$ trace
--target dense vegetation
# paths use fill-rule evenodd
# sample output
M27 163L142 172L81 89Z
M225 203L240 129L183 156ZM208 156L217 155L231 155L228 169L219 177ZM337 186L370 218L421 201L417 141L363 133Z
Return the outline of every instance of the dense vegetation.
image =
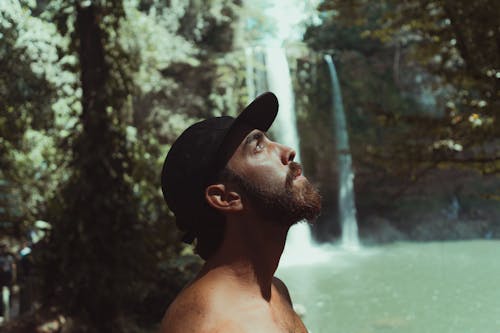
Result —
M80 332L149 330L157 324L166 306L198 264L179 241L172 216L163 201L159 187L159 174L164 157L172 141L190 122L210 115L235 114L246 101L244 58L241 29L242 7L241 1L217 0L162 1L158 0L70 1L5 0L0 3L0 232L3 240L20 245L38 220L48 221L52 227L34 252L38 311L21 325L35 325L60 313L70 318L72 330ZM405 232L411 238L431 238L418 233L421 217L436 220L433 211L443 210L451 196L460 197L463 220L474 221L473 235L481 237L487 232L499 238L500 227L491 222L500 215L498 185L500 163L498 113L500 106L500 4L493 0L470 1L422 0L401 1L326 0L319 7L321 23L309 27L304 37L307 47L290 60L293 70L304 163L326 198L334 198L335 169L332 143L330 85L323 54L332 53L339 69L350 127L360 222L370 231L391 219L393 233ZM336 209L334 199L325 205L324 219L331 219ZM437 223L441 238L449 238L449 228ZM272 25L260 24L252 34L258 36ZM330 232L320 234L331 236L339 232L320 225ZM466 177L467 181L455 182L457 177ZM414 204L424 196L427 201Z
M357 204L360 222L369 228L389 219L398 230L412 234L418 225L428 221L428 234L414 233L412 237L428 239L463 237L450 231L450 226L436 230L437 220L446 220L445 211L455 201L460 204L462 218L468 221L466 229L476 236L489 234L498 213L498 178L500 163L498 114L500 106L500 31L497 23L498 3L494 1L469 2L465 1L353 1L331 0L320 4L322 24L310 27L304 38L313 51L299 63L298 87L305 137L304 147L313 169L317 169L321 184L336 182L331 176L331 147L322 143L334 141L331 132L331 117L330 86L323 54L332 53L337 64L350 128L351 144L356 175ZM331 219L336 203L327 203L325 219ZM321 131L322 135L311 134L311 127Z
M144 321L157 324L168 302L191 273L182 262L173 263L182 250L173 221L159 190L159 175L164 156L171 142L190 121L211 115L234 110L239 106L229 101L226 92L234 85L220 82L221 73L233 60L225 54L233 48L233 24L239 4L229 1L193 2L132 1L82 2L78 1L2 1L0 21L1 31L1 97L0 136L2 141L0 155L2 190L2 234L7 233L14 239L25 239L37 220L49 221L52 227L47 238L37 245L35 261L39 268L37 282L41 292L38 300L44 308L72 317L80 331L116 331Z

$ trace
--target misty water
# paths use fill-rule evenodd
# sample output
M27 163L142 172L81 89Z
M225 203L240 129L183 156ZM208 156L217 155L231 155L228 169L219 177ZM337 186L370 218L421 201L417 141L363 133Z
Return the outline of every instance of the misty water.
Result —
M418 243L404 242L363 249L351 252L333 247L327 250L331 255L327 261L309 264L280 267L277 275L286 282L299 312L305 311L303 320L311 333L366 333L387 332L410 333L500 333L500 289L498 285L500 278L500 241L477 240L471 241Z
M500 333L500 241L469 241L420 243L404 242L368 247L357 246L357 230L352 168L346 118L344 113L340 86L332 57L325 55L331 77L331 84L333 131L336 138L336 156L332 156L339 166L339 198L339 220L342 231L342 238L337 245L318 245L314 243L308 225L302 222L291 228L277 274L288 286L297 311L303 314L303 320L311 333L382 333L386 332L415 333ZM296 126L294 92L284 40L288 30L298 24L289 24L290 9L297 7L284 2L263 0L255 3L258 8L269 8L269 19L278 23L278 34L261 39L260 45L245 49L246 81L249 100L266 90L275 92L280 102L280 112L271 131L278 141L299 151L300 143ZM448 218L453 219L457 218L458 206ZM306 166L303 173L309 174Z

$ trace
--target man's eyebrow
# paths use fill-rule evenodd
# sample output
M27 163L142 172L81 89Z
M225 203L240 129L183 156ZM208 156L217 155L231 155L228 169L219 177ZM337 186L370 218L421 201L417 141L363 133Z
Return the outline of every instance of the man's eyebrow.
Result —
M244 145L246 146L248 145L255 140L260 140L264 137L264 133L261 131L257 131L253 133L252 133L246 137Z

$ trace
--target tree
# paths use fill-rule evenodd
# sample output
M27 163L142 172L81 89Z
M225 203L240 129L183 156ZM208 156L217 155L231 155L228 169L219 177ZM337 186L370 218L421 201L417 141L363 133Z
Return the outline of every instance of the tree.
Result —
M303 39L313 51L300 60L298 77L300 90L306 92L298 103L307 138L302 145L311 150L320 147L321 154L303 153L304 160L318 170L319 184L335 184L327 171L336 167L327 156L333 154L333 146L324 143L333 140L329 126L332 122L330 97L331 89L323 54L328 53L332 55L337 66L347 114L355 174L355 185L358 214L362 228L369 227L373 216L382 216L407 232L418 223L418 203L410 205L413 196L432 187L423 182L437 174L449 176L459 172L474 175L481 198L473 198L488 204L486 196L495 197L485 184L493 179L486 174L498 174L500 169L498 145L498 81L493 79L498 63L496 11L499 5L491 1L480 1L475 3L443 1L364 1L327 0L319 5L321 24L309 27ZM461 191L458 181L443 189L443 205L451 195L459 196ZM396 211L404 205L415 207L406 217ZM324 217L336 209L329 203L325 203ZM466 55L461 56L460 35L464 39ZM466 65L466 58L478 60L472 66ZM440 200L437 196L429 195L424 200ZM464 209L464 216L472 217L473 213ZM454 19L459 27L451 27Z
M0 51L1 55L0 96L0 178L4 185L0 193L2 197L2 221L9 228L3 229L7 234L19 238L24 238L35 220L40 219L47 203L57 190L58 186L67 176L64 166L68 159L68 154L61 154L57 146L67 139L76 121L74 114L78 108L78 93L76 85L77 77L70 71L76 58L69 56L58 56L65 53L67 39L57 33L56 25L32 14L37 6L29 1L3 1L0 10Z
M172 214L168 210L159 191L159 172L169 146L182 129L201 117L236 111L240 91L234 87L244 81L232 71L239 62L232 52L233 26L239 5L238 1L219 0L208 3L203 1L87 1L50 1L10 1L0 9L1 36L7 42L0 45L0 52L18 55L20 62L11 57L2 57L0 64L3 73L17 73L0 76L0 116L2 177L0 203L7 208L1 216L10 221L16 237L22 237L37 219L47 220L53 227L48 239L36 245L37 263L44 281L44 309L53 309L75 319L75 330L108 330L131 322L140 317L158 321L169 302L190 275L189 260L177 259L181 251L190 252L179 243Z
M426 115L411 114L407 117L399 111L384 110L383 121L387 125L407 123L405 133L416 138L423 127L428 132L427 139L412 140L412 147L403 144L386 156L408 156L407 152L419 152L416 162L430 162L435 165L463 165L478 169L485 173L497 173L499 169L499 151L491 152L499 137L498 126L493 126L496 122L499 103L499 81L496 68L500 67L497 19L495 14L500 9L495 1L478 1L472 5L466 1L380 1L376 2L354 1L324 1L320 8L332 14L325 24L335 31L330 40L334 49L355 50L368 55L374 50L384 50L387 57L392 60L391 67L387 66L387 72L392 74L392 82L402 94L413 96L422 109L422 95L415 90L416 85L426 86L428 98L443 100L441 104L430 104L438 118L429 119ZM347 36L356 41L346 44ZM413 77L420 78L418 83Z
M105 45L109 42L109 31L116 27L122 15L122 9L120 3L113 3L108 6L75 5L75 40L80 68L80 78L82 93L81 133L75 140L73 148L72 175L57 198L52 203L50 220L54 225L46 252L45 281L51 303L92 330L105 331L116 329L119 318L125 311L125 305L135 301L139 292L131 282L133 276L152 269L150 256L145 245L141 225L129 178L134 166L127 145L123 109L124 96L127 92L111 73L110 59L106 57ZM110 24L107 31L101 26L102 22Z

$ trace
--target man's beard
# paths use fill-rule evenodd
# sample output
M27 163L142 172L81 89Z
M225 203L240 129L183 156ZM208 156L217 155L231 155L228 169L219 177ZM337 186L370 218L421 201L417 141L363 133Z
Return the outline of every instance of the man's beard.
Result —
M251 203L258 213L262 218L274 221L282 225L290 226L304 219L311 223L319 216L321 209L321 197L318 191L305 179L299 184L295 186L293 184L296 172L301 169L300 165L295 162L290 162L289 167L290 168L285 181L285 184L281 183L265 184L252 183L229 170L225 169L225 176L232 182L238 186L249 199Z

